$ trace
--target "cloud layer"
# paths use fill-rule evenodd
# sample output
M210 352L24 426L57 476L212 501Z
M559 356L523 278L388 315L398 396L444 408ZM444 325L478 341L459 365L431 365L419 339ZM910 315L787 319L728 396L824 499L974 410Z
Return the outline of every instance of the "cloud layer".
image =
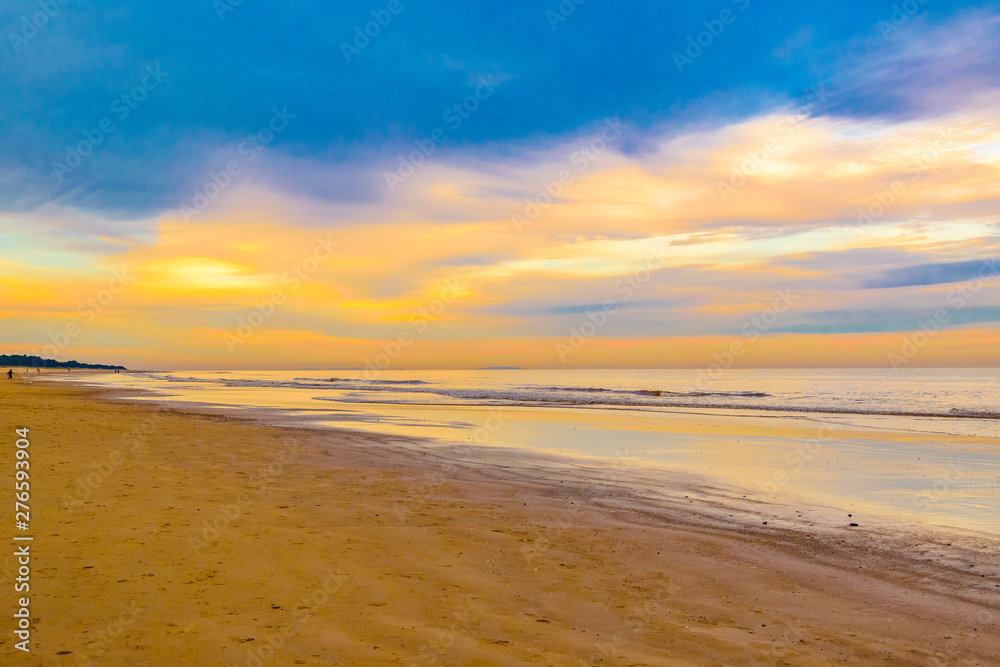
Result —
M255 4L177 2L169 11L141 4L63 3L33 34L22 21L39 10L35 2L4 3L0 24L6 28L0 84L0 289L4 322L0 341L14 351L56 351L55 357L114 356L133 363L201 366L312 365L359 366L404 333L413 337L399 367L513 365L707 365L734 340L755 344L745 362L762 365L829 365L881 365L907 333L944 311L948 320L916 364L996 364L1000 285L993 270L1000 247L1000 69L998 16L975 3L872 3L842 11L794 3L721 2L714 6L655 3L626 8L610 3L414 3L365 6L308 2L281 9ZM570 360L555 352L588 322L598 330ZM109 291L116 270L128 279L122 291Z

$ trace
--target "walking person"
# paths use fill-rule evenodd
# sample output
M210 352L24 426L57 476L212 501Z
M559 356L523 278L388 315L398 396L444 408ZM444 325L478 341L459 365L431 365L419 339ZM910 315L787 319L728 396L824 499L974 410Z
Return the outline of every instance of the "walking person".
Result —
M9 380L13 378L13 373L12 369L9 369L7 375Z

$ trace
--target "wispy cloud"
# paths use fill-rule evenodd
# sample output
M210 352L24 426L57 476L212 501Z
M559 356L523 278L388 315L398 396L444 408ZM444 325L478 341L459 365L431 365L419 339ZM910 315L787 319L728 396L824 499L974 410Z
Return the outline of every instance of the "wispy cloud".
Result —
M996 217L1000 171L1000 19L978 3L927 3L883 29L895 10L875 2L837 9L786 0L752 6L681 76L667 47L701 31L708 16L699 4L647 3L638 7L589 2L553 32L534 2L515 0L498 13L486 5L413 5L349 64L329 41L332 27L358 25L357 8L310 0L284 8L245 2L220 23L208 3L182 3L166 13L140 3L69 3L21 51L5 53L0 79L0 287L4 294L0 344L27 345L69 316L121 266L137 278L79 343L118 349L145 347L179 363L211 363L204 349L273 289L319 234L333 234L343 250L317 271L246 346L247 356L288 361L310 346L340 364L368 354L455 279L464 291L406 359L415 365L455 353L475 367L500 339L510 365L565 334L566 320L598 309L654 246L663 252L638 301L628 301L578 359L610 365L669 359L663 339L702 350L701 337L733 335L747 318L766 309L776 290L792 289L799 298L781 325L804 348L816 337L910 330L954 285L976 277L982 258L1000 254ZM1000 289L991 281L950 323L971 349L986 350L1000 303ZM504 82L454 129L443 116L471 95L484 75ZM288 109L296 118L250 160L244 143L264 130L275 108ZM235 160L240 170L193 220L184 220L179 208L213 185ZM37 2L17 0L0 7L0 27L15 25ZM398 189L386 188L385 173L399 169L400 158L418 167ZM88 141L86 159L58 179L52 169ZM135 88L153 62L170 74L154 87ZM761 344L755 363L783 361L782 349ZM431 152L419 147L442 125L450 132ZM853 338L859 360L872 350L873 338ZM539 208L519 234L511 219ZM595 144L610 121L617 132ZM127 121L115 114L124 95ZM115 130L95 133L109 117Z
M1000 271L1000 265L996 257L979 260L933 264L927 264L888 270L877 277L864 281L863 286L867 289L876 289L952 283L979 278L984 276L995 277Z

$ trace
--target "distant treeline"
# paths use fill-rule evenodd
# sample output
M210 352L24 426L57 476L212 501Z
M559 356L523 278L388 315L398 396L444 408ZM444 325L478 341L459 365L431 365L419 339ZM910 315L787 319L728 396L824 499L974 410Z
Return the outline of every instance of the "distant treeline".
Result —
M93 364L81 363L74 360L63 362L50 359L44 359L37 356L15 355L0 355L0 365L4 366L8 366L48 368L66 368L83 369L126 370L125 366L118 366L99 364Z

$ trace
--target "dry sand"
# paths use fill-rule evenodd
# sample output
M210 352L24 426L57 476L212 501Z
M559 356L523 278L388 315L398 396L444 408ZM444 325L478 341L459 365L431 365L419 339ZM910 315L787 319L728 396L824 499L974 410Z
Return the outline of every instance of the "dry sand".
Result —
M95 390L3 380L1 384L0 487L13 496L15 427L30 427L32 491L31 654L14 650L15 562L12 545L0 559L1 665L824 665L829 664L1000 665L1000 605L995 544L982 537L950 548L941 540L835 526L826 531L719 521L718 507L653 505L621 485L591 483L538 466L521 473L498 463L458 463L390 439L328 431L267 427L224 416L199 415L106 400ZM14 533L13 498L6 499L2 519L8 545Z

